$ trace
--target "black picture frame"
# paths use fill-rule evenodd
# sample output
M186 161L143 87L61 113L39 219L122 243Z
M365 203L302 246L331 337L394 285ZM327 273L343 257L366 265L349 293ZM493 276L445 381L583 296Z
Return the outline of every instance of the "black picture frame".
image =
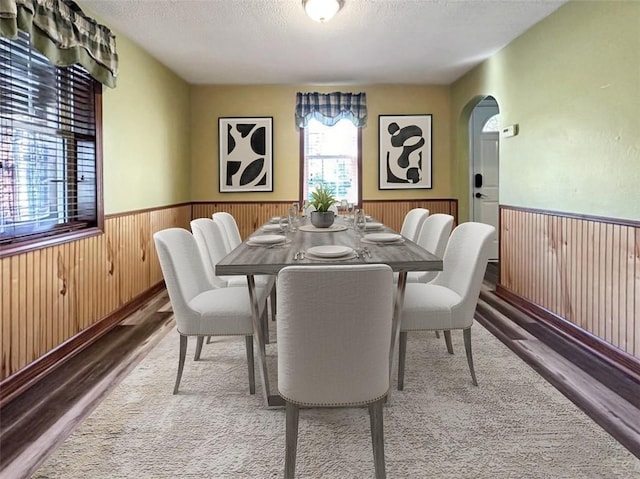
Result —
M220 193L241 192L273 192L273 117L218 117L219 159L219 189Z
M409 115L379 115L379 190L392 189L429 189L433 188L432 175L432 114L413 114Z

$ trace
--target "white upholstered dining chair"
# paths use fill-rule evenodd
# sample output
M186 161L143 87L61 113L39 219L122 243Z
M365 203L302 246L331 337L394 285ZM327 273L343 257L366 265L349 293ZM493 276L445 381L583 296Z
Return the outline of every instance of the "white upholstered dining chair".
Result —
M407 212L404 218L400 233L403 236L415 242L419 233L423 223L429 215L429 210L424 208L415 208Z
M495 227L481 223L469 222L460 225L454 229L448 241L443 260L443 271L439 272L435 279L428 283L408 283L406 287L401 318L398 377L398 389L402 390L404 386L404 374L407 338L408 332L423 330L443 330L447 336L451 330L463 329L465 349L473 384L478 386L473 363L471 344L471 328L473 324L475 311L490 252L490 243L495 233Z
M255 394L255 381L253 351L253 325L248 290L244 288L215 288L206 273L195 239L191 233L182 228L170 228L154 233L154 241L176 322L177 330L180 335L180 345L178 369L173 393L177 395L185 362L188 336L197 336L196 358L201 350L204 337L219 335L236 335L245 336L249 378L250 394Z
M439 258L443 257L448 240L451 233L454 217L446 214L434 214L428 216L423 224L415 242L419 245ZM407 283L426 283L434 279L437 275L439 271L427 271L423 272L407 272ZM394 281L397 281L397 272L394 275Z
M220 228L223 238L223 243L228 254L243 242L235 218L229 212L217 212L212 214L212 219ZM275 279L275 275L257 275L253 277L257 287L265 289L266 294L270 295L271 308L273 317L275 320L275 301L276 303ZM247 285L246 278L241 276L228 276L224 278L227 282L227 286Z
M246 276L237 275L227 276L216 276L215 271L216 264L228 253L227 244L224 240L224 234L222 222L207 218L199 218L191 221L190 226L197 243L207 274L216 287L236 287L249 288ZM254 278L258 300L262 304L272 292L275 286L275 275L256 275ZM262 325L265 336L268 336L267 310L265 309L262 319ZM208 344L211 338L206 338ZM200 358L198 353L196 360Z
M212 219L220 225L224 234L225 246L228 252L230 252L242 243L242 238L235 218L229 212L217 212L212 214Z
M368 405L370 417L376 479L385 478L384 441L382 407L389 388L389 351L391 336L393 291L391 267L385 265L372 264L341 266L292 266L282 269L278 276L278 389L286 404L286 430L285 479L294 478L298 435L299 406L327 407Z
M191 229L196 240L205 264L205 268L212 281L219 287L228 287L247 286L247 280L245 276L238 275L226 276L219 276L215 275L215 266L223 257L227 255L230 251L227 247L228 242L224 239L225 233L222 223L208 218L199 218L191 221ZM276 281L274 275L257 275L255 278L256 286L266 290L267 294Z

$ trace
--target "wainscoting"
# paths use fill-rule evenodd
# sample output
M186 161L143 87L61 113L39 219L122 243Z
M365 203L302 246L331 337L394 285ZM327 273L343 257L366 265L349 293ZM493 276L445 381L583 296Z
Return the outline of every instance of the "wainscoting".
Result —
M617 221L605 218L579 217L560 213L502 206L500 210L500 279L497 293L505 299L522 307L602 355L633 372L636 377L640 377L640 223L628 221Z
M34 251L3 258L0 262L1 295L0 302L2 340L0 346L1 362L0 379L0 400L3 400L64 358L77 352L120 319L113 314L162 283L162 277L152 238L153 232L173 226L188 227L191 216L191 204L134 212L105 218L105 233L101 235ZM15 377L19 371L23 377ZM85 335L78 341L81 332Z
M223 203L219 202L193 203L193 218L210 217L214 212L225 211L230 213L236 218L241 235L245 238L271 217L286 214L288 206L294 201L281 201L283 202L248 203L235 202ZM405 215L410 209L419 207L429 209L431 214L442 213L453 215L457 223L458 206L457 199L433 199L431 200L363 201L363 207L366 213L371 215L397 231L400 230Z
M139 306L162 286L162 276L152 238L154 232L171 227L189 228L191 218L208 217L215 211L227 211L234 215L244 238L273 216L284 214L291 201L263 203L241 202L183 204L105 217L105 234L35 251L3 258L0 262L0 311L1 315L0 326L0 404L4 403L39 379L62 361L76 354L110 329ZM439 200L387 201L364 202L364 210L396 229L400 228L405 212L414 207L428 208L432 213L443 212L457 216L457 201L450 199Z

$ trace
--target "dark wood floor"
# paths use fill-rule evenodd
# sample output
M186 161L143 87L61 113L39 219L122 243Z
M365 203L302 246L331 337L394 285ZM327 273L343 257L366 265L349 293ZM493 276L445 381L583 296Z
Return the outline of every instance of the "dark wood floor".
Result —
M155 345L173 325L166 292L162 292L145 306L84 351L68 361L42 381L13 400L0 410L0 478L28 478L73 430ZM640 386L564 340L500 300L492 292L497 276L496 265L490 265L479 303L477 320L640 459Z

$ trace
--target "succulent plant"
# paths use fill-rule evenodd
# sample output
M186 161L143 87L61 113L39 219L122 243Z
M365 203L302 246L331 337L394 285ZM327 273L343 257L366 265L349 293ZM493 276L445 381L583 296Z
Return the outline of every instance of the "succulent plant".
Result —
M310 197L309 205L315 207L316 211L323 212L327 212L332 205L333 205L339 202L335 197L330 189L322 184L319 184L313 192L311 192Z

